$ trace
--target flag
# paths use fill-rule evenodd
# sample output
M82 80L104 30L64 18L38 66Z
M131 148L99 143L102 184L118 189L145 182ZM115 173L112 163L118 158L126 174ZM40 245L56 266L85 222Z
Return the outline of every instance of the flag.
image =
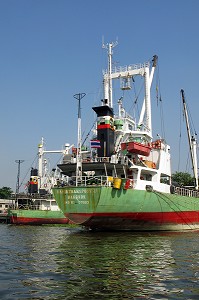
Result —
M90 141L91 147L92 148L101 148L100 143L100 141L98 140L92 140Z

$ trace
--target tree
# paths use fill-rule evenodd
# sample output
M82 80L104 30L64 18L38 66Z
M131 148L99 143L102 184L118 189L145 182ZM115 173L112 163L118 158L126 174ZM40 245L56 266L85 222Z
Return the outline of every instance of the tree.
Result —
M173 174L172 175L172 182L178 183L181 186L195 186L195 181L194 177L192 177L189 173L185 172L177 172Z
M12 189L9 187L3 187L1 188L0 189L0 199L6 199L10 198L12 193L13 193Z

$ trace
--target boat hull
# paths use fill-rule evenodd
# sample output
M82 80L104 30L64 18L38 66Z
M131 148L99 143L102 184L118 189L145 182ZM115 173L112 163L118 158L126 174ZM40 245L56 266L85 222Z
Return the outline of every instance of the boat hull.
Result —
M126 190L122 189L115 189L111 187L99 187L66 187L53 189L54 196L60 208L66 217L72 222L92 229L113 230L134 230L138 231L159 230L188 230L199 229L199 198L181 196L174 194L169 194L152 191L130 189Z
M0 213L0 223L9 223L9 219L10 219L8 215L8 212L3 212L5 213Z
M68 220L61 211L40 210L33 210L27 209L29 210L21 209L11 209L9 212L10 224L23 225L32 225L53 224L67 224Z

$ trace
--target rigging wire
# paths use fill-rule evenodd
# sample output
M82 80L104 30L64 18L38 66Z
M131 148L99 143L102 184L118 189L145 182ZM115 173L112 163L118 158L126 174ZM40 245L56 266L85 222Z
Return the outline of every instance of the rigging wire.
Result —
M87 134L82 144L82 147L88 138L92 130L96 123L97 119L93 122L93 124L91 128Z
M185 213L187 208L185 205L184 208L182 204L180 205L179 204L174 201L173 201L167 196L161 192L157 191L154 190L153 193L157 195L156 196L161 198L168 206L169 208L170 206L171 211L174 211L178 216L190 229L195 229L190 226L194 226L193 222L189 219L188 218ZM186 210L181 210L180 206ZM190 224L185 220L187 220L187 218L190 223ZM177 208L175 211L175 207Z
M161 94L161 92L160 77L159 72L160 74L159 65L157 61L156 74L156 94L157 108L159 104L160 108L160 118L161 130L161 134L164 139L165 139L166 135L165 134L165 130L163 108L163 102Z
M129 112L132 112L135 116L135 114L139 115L140 113L139 102L140 96L143 90L144 86L144 82L142 82L139 88L138 93L136 89L136 84L135 79L136 78L132 77L132 81L133 87L132 89L134 93L134 96L131 95L130 98L130 100L133 96L134 100L133 103L129 110ZM123 99L124 97L124 90L123 92Z
M160 119L161 135L164 139L165 137L165 128L164 121L163 106L163 102L161 94L160 84L159 67L158 63L157 62L156 75L156 92L157 106L161 106L159 107L160 111ZM135 79L136 78L132 77L133 88L134 94L134 101L129 111L133 111L135 115L135 112L138 116L140 115L140 111L139 102L141 94L143 95L144 86L145 84L143 80L141 81L140 79L140 86L138 92L137 91L136 86ZM154 57L153 57L148 61L152 61ZM123 100L124 98L124 90L123 92Z
M187 158L185 171L189 173L190 167L190 151L188 151Z
M139 89L138 94L136 90L135 80L134 78L132 79L133 83L134 95L134 99L135 99L133 104L135 105L132 107L133 111L136 107L137 109L137 114L140 115L140 109L138 105L138 100L140 99L140 95L143 90L144 86L144 82L143 81Z
M181 129L182 125L181 126L182 122L182 118L181 116L182 106L182 101L180 101L180 118L179 116L180 128L179 140L178 151L178 173L180 169L180 163L181 153L181 149L182 135L182 131L181 133L182 127Z
M191 114L187 100L186 101L186 105L188 117L189 121L190 133L193 138L195 136L196 138L197 135L194 124ZM190 151L189 149L188 154L186 166L186 172L187 170L187 173L190 168ZM183 112L183 121L185 118L184 109ZM192 170L193 172L193 169Z
M189 123L191 135L197 135L193 121L190 110L188 104L187 100L186 100L187 114L188 112ZM183 115L184 117L184 114Z
M25 180L28 175L29 173L30 175L30 171L35 163L36 159L37 159L38 155L36 155L30 167L27 171L19 186L19 188L23 185Z

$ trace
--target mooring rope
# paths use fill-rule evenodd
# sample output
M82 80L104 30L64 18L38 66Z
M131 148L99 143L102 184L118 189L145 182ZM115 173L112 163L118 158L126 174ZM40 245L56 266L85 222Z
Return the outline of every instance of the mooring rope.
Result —
M183 212L176 203L164 194L158 191L153 190L153 193L160 197L162 200L166 202L166 203L171 209L172 210L184 221L185 224L186 222L186 225L190 227L190 229L194 229L190 226L193 226L195 228L194 224L191 221L189 218L190 223L192 223L192 224L191 225L187 223L186 219L187 219L187 216L185 220L185 218L182 218L184 217L180 215L178 211L177 211L171 206L169 202L170 202L183 214L184 214L184 210Z

